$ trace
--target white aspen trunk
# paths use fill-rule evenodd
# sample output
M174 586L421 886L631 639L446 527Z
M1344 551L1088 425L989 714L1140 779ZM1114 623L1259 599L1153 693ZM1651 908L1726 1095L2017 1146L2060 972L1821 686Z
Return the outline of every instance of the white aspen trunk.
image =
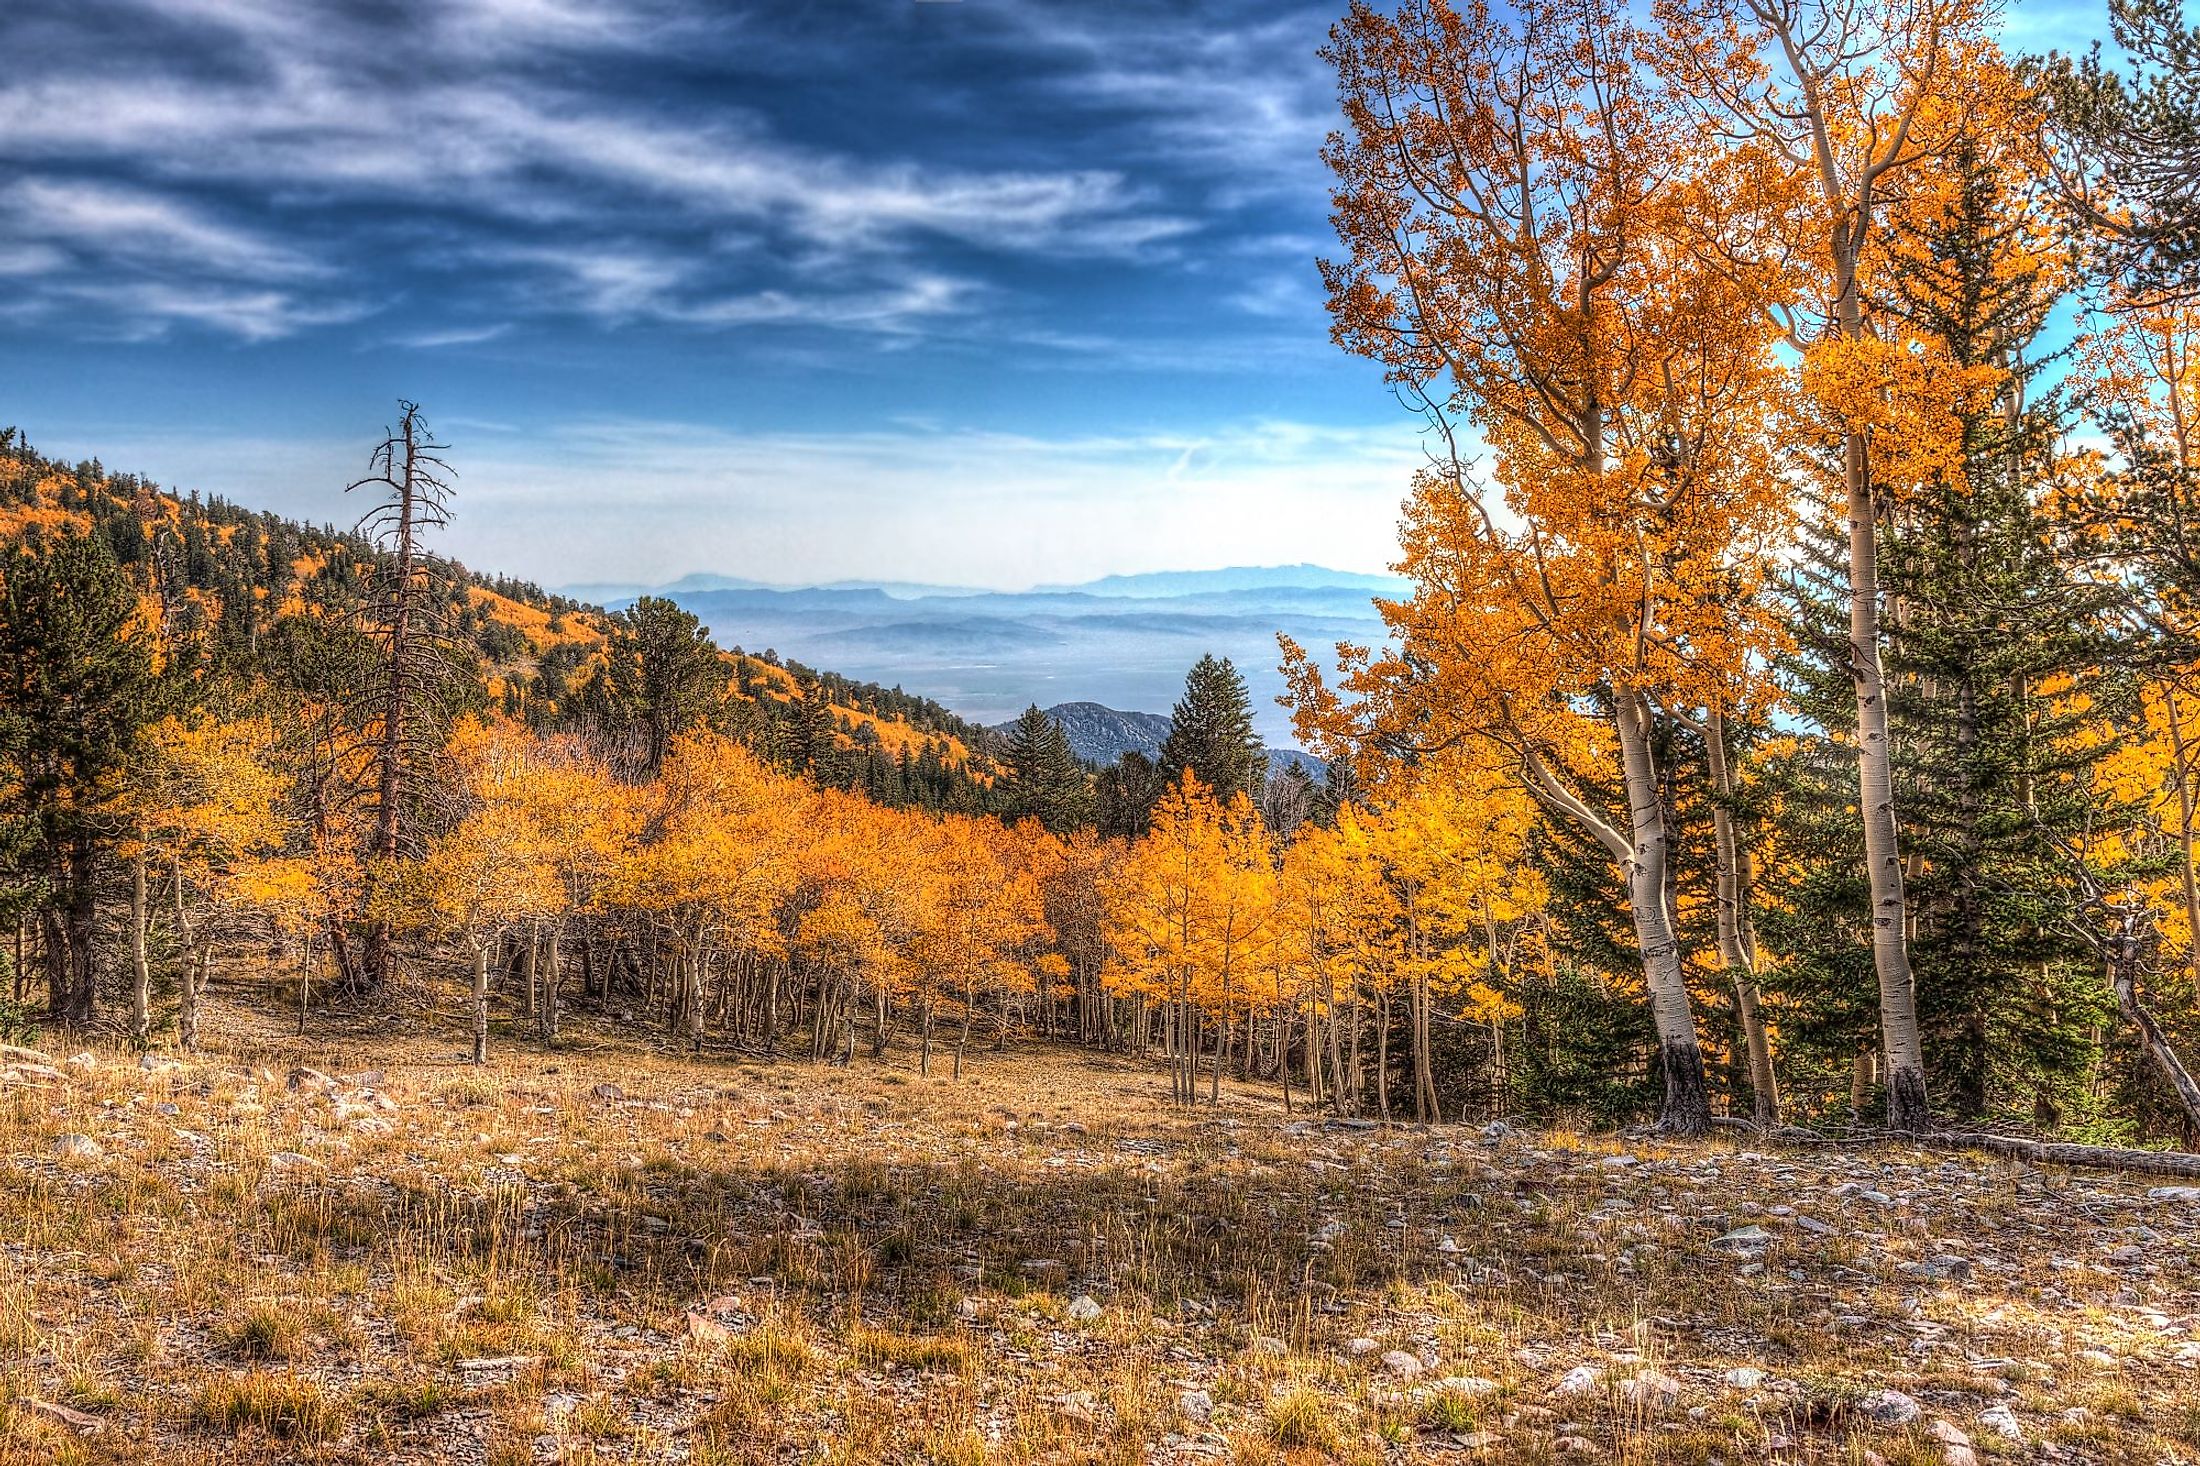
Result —
M474 948L471 989L472 1025L472 1062L476 1065L485 1065L488 1052L490 971L489 944L480 942Z
M134 1045L141 1051L149 1048L151 1039L151 978L148 953L146 860L142 853L133 861L130 912L132 952L132 1037Z
M1650 710L1641 693L1625 688L1616 694L1614 723L1620 746L1633 845L1626 866L1630 905L1659 1044L1665 1084L1659 1124L1666 1133L1686 1136L1703 1135L1710 1127L1709 1101L1700 1044L1687 991L1679 944L1667 914L1668 831L1650 743Z
M1892 783L1891 741L1881 651L1877 554L1878 538L1866 439L1859 431L1849 433L1843 448L1849 536L1850 648L1857 712L1860 811L1871 904L1872 951L1879 989L1890 1128L1916 1133L1930 1126L1929 1101L1907 944L1907 906ZM1866 337L1857 274L1857 250L1862 241L1848 232L1865 226L1855 215L1836 228L1834 255L1840 283L1836 316L1841 334L1851 341Z

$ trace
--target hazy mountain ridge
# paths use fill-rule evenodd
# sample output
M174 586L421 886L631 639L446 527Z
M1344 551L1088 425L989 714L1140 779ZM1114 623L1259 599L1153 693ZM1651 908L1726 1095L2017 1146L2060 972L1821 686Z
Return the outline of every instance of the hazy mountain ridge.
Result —
M1081 700L1042 709L1063 730L1072 750L1082 761L1106 768L1133 751L1156 760L1172 728L1172 719L1167 715L1115 709ZM1321 763L1295 748L1265 748L1272 776L1289 767L1298 765L1317 775L1322 773ZM998 724L992 731L1005 736L1012 731L1015 719Z
M884 684L917 687L974 723L1003 724L1033 702L1047 708L1087 705L1104 710L1173 706L1191 662L1208 652L1230 658L1247 678L1261 735L1272 747L1287 748L1292 741L1287 718L1274 701L1282 689L1276 633L1285 632L1319 655L1337 642L1380 643L1385 631L1372 598L1399 594L1401 581L1305 565L1106 577L1086 584L1006 592L851 583L811 587L769 587L701 574L655 589L697 615L723 644L781 653ZM1137 744L1097 735L1088 756L1110 761Z

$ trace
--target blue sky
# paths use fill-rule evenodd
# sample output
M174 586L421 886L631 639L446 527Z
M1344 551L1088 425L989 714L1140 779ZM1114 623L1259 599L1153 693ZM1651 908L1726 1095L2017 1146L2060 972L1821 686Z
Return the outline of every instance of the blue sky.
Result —
M323 521L352 517L340 491L400 394L426 402L462 476L453 553L554 585L714 571L785 582L871 577L1012 587L1124 571L1302 560L1379 570L1419 442L1375 371L1329 346L1314 262L1329 242L1319 145L1334 104L1316 49L1342 3L967 0L7 0L0 13L0 376L0 414L42 447ZM2097 27L2096 7L2033 1L2011 15L2018 44L2069 44Z

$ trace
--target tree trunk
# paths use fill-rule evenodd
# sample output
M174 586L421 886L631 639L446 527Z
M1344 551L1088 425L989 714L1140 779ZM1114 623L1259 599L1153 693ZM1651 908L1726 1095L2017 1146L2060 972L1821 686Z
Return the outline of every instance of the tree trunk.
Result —
M1668 831L1650 741L1650 707L1641 693L1624 689L1616 696L1614 722L1620 746L1633 845L1626 867L1630 905L1659 1044L1665 1086L1659 1125L1669 1135L1698 1136L1710 1129L1708 1089L1678 941L1669 920L1667 903Z
M540 1038L545 1048L554 1048L559 1038L561 1007L561 953L558 927L554 923L548 930L546 942L547 979L542 988L539 1007Z
M485 1065L488 1053L490 972L489 948L487 942L474 946L471 990L472 1008L472 1062L476 1065Z
M142 853L132 863L130 909L132 961L131 1034L134 1046L142 1052L151 1047L151 974L148 954L146 860Z
M1914 1134L1930 1127L1929 1103L1907 943L1907 908L1893 790L1891 741L1881 651L1877 554L1878 538L1866 440L1860 431L1846 436L1844 461L1849 537L1850 651L1857 712L1860 811L1871 903L1872 948L1879 989L1890 1128ZM1843 336L1854 341L1865 337L1854 250L1859 241L1836 244L1836 262L1842 283L1837 318Z
M1716 909L1719 952L1735 986L1738 1020L1743 1032L1750 1077L1754 1120L1764 1129L1776 1128L1781 1122L1781 1102L1761 1010L1757 971L1757 955L1749 904L1749 862L1736 834L1731 806L1735 792L1726 750L1724 714L1713 708L1702 730L1714 791L1713 818L1716 871Z
M2111 979L2120 1010L2131 1025L2150 1064L2180 1105L2188 1129L2200 1129L2200 1089L2138 993L2137 976L2143 961L2139 925L2141 918L2137 907L2127 908L2123 911L2111 951Z
M1387 1047L1390 1028L1390 990L1386 987L1378 991L1377 1026L1377 1045L1375 1073L1379 1113L1387 1124L1391 1117L1387 1086Z

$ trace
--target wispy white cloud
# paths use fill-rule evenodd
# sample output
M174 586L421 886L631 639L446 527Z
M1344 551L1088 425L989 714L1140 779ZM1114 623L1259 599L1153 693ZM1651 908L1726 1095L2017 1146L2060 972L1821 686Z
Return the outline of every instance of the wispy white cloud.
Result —
M59 243L91 257L140 263L168 272L201 272L244 277L296 276L320 272L305 255L282 244L213 219L177 199L141 189L97 182L33 177L21 180L0 193L0 227L22 238Z
M22 223L0 234L18 276L67 275L70 261L97 270L103 287L135 270L178 292L187 269L208 277L327 278L322 289L357 299L398 294L388 275L470 238L474 257L566 267L564 286L545 301L611 320L653 315L705 326L794 319L839 329L900 331L976 298L921 258L934 242L990 257L1127 258L1185 234L1194 224L1113 167L993 167L914 156L889 137L853 150L786 136L757 108L720 99L674 109L557 58L641 55L662 66L675 42L701 33L711 8L668 0L418 0L410 7L342 12L272 0L102 0L220 43L193 55L96 45L95 20L50 62L0 76L0 161L35 170L7 199ZM44 7L46 35L71 36L65 5ZM820 278L849 299L836 307L820 299ZM208 324L242 318L210 304Z

